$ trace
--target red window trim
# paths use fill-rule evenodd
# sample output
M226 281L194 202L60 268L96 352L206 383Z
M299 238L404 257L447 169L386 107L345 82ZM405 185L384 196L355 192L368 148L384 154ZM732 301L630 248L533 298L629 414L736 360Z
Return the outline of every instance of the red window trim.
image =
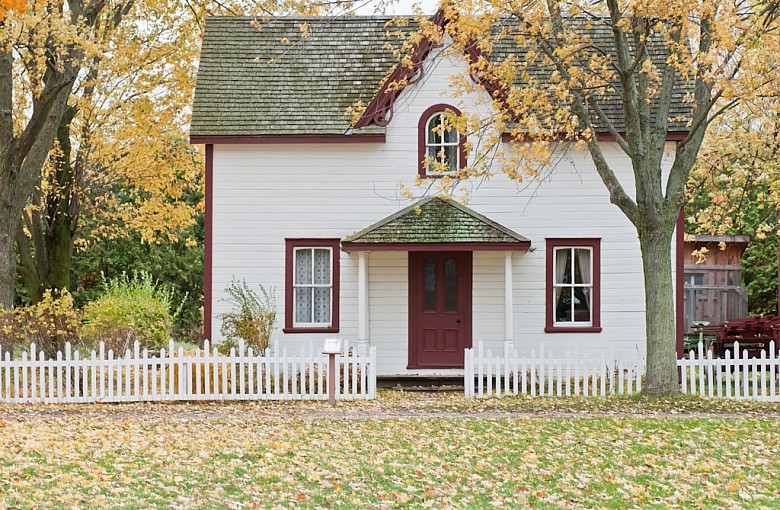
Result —
M450 111L457 116L463 115L461 111L453 106L441 103L433 105L425 110L418 121L418 174L423 178L441 178L443 174L428 174L425 162L426 156L426 145L425 141L426 133L426 125L431 116L442 111ZM466 137L461 134L459 146L460 158L460 170L466 166L467 156L465 148Z
M546 293L545 304L546 310L545 315L546 319L545 332L550 333L598 333L602 331L600 320L601 282L600 264L601 252L600 243L602 239L596 238L546 238ZM554 326L554 289L553 285L554 269L554 249L562 247L581 247L591 247L593 251L593 297L591 326Z
M285 251L285 322L284 333L339 333L340 270L340 239L332 239L292 238L284 240L286 244ZM293 262L294 249L301 247L324 247L332 249L332 277L333 285L331 319L331 327L295 327L293 312L293 277L294 273Z

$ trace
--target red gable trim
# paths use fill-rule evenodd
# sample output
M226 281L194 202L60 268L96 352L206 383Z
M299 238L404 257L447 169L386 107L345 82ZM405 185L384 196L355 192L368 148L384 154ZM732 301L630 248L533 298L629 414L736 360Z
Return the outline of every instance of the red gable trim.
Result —
M392 119L394 102L408 86L417 83L422 79L424 74L423 63L433 49L439 45L426 37L416 44L410 55L411 65L398 64L382 85L356 124L355 128L361 128L374 124L380 126L387 126ZM471 77L474 82L480 84L490 95L493 99L505 105L509 92L508 88L497 79L481 79L472 72ZM478 65L480 60L488 60L474 42L463 51L468 58L471 65ZM444 10L440 9L431 21L442 30L449 21L445 16Z
M426 37L421 40L411 51L411 65L398 64L382 84L380 88L354 127L362 128L373 124L379 126L387 126L392 118L394 102L407 87L420 81L423 77L423 63L430 53L437 45ZM439 10L432 21L436 25L442 28L445 24L444 11ZM399 86L402 82L404 86Z
M458 242L444 243L346 243L342 242L342 250L346 252L361 251L403 251L410 252L433 251L526 251L530 248L530 242L506 243L495 242L491 243L469 242L457 243Z
M385 143L385 134L381 133L378 134L357 134L347 135L325 134L275 135L221 135L217 136L205 135L194 135L190 136L190 144L307 144L330 143Z

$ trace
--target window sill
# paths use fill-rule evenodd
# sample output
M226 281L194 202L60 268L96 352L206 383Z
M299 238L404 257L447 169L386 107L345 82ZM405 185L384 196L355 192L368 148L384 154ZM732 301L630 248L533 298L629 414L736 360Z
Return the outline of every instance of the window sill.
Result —
M285 327L282 331L286 334L316 333L339 333L339 327L324 327L320 328L314 327Z
M603 330L600 326L587 326L579 327L575 326L569 327L561 327L547 326L544 331L547 333L599 333Z
M446 177L450 177L450 178L459 176L461 172L449 172L445 173L419 173L420 178L427 179L440 179Z

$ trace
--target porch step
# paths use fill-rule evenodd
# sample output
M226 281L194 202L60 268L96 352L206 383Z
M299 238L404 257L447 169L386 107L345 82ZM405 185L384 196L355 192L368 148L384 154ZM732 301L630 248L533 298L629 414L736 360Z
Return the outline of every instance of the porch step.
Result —
M455 377L449 376L414 376L410 377L395 377L379 378L377 382L377 387L388 388L399 391L438 392L460 392L464 391L463 380L462 376Z
M464 385L438 385L416 386L407 386L397 385L390 388L395 391L414 392L464 392Z

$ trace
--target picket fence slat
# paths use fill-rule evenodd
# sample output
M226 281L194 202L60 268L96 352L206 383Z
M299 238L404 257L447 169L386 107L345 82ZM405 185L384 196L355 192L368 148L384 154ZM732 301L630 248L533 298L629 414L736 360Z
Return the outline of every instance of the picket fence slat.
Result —
M610 359L602 356L594 359L583 359L577 352L573 357L568 349L563 357L551 351L546 351L542 343L538 351L532 348L530 356L522 356L512 347L505 348L503 356L493 355L491 349L485 349L483 342L478 342L475 348L466 349L464 367L464 394L466 398L479 398L510 395L544 396L548 397L626 395L631 394L633 388L641 388L641 370L635 367L644 366L641 361Z
M0 350L0 401L10 403L74 403L155 401L172 400L248 400L291 399L328 400L327 380L328 358L310 348L308 353L301 349L300 355L272 354L270 350L255 353L241 343L224 356L206 340L204 348L186 352L171 343L155 357L136 343L122 355L117 356L102 343L85 356L68 344L50 360L33 345L17 359L12 358L11 352ZM376 346L362 353L353 352L345 341L344 354L336 357L337 380L336 397L341 400L376 398Z
M564 357L556 356L541 345L538 350L532 349L529 356L521 356L514 347L505 348L503 356L496 356L479 341L474 349L466 349L464 369L464 394L467 399L509 395L602 397L608 395L628 395L641 392L644 364L642 359L619 359L613 354L609 357L583 357L576 353L573 357L568 350ZM677 361L680 377L681 393L707 398L746 399L764 401L780 401L780 357L774 341L771 341L767 352L761 352L759 357L751 357L736 341L733 350L726 350L724 358L716 358L711 350L700 344L689 351L686 357Z
M687 358L677 361L682 373L681 389L684 394L700 395L704 397L767 401L780 401L780 381L778 377L780 370L780 361L774 341L771 341L767 351L761 351L758 357L751 357L746 349L740 349L739 343L735 341L733 349L726 350L723 358L714 358L711 350L706 350L701 344L689 352Z

